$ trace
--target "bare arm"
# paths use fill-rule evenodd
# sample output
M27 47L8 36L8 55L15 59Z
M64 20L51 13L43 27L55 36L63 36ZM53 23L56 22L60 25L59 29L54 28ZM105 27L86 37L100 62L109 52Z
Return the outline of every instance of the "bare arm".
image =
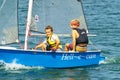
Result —
M47 47L45 46L46 44L46 40L45 38L44 42L38 44L35 48L36 49L45 47L43 48Z
M71 51L75 51L76 41L76 34L75 30L72 30L72 38L73 50Z

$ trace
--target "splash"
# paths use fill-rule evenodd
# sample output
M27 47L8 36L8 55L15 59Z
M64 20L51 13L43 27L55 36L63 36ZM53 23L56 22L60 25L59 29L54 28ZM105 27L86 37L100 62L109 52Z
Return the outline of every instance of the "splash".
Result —
M100 64L120 64L120 58L117 56L118 57L114 56L116 57L105 57L105 60L102 60L101 59Z
M120 57L118 56L116 57L110 57L106 59L106 62L109 64L120 64Z
M99 60L99 64L106 64L106 61L107 57L101 57L100 62Z
M24 70L37 69L43 69L45 67L39 67L41 66L35 67L27 66L20 64L16 63L17 59L15 59L11 62L13 63L7 63L1 60L0 63L1 67L2 65L4 69L7 70L15 70L13 71L18 70L23 70L26 69Z
M12 63L5 63L5 69L8 70L12 70L25 69L29 69L29 67L27 67L21 64L18 64L16 63L17 59L14 59Z

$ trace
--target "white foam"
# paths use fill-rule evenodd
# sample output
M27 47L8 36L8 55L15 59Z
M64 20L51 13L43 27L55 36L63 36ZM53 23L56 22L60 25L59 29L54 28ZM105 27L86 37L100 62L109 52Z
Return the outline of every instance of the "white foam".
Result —
M98 62L100 63L98 64L104 64L108 63L104 60L102 60Z
M39 69L43 69L43 67L35 67L27 66L20 64L16 63L17 59L14 59L12 63L5 63L5 62L1 60L0 62L4 64L5 71L6 70L14 70L27 69L32 69L36 68Z
M106 60L107 58L106 56L105 59L99 61L99 64L107 64Z

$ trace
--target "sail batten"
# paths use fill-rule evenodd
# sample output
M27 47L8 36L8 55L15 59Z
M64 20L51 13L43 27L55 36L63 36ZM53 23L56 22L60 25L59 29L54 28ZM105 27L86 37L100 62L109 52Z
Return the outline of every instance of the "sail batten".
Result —
M81 0L34 0L33 5L32 18L31 25L32 29L34 26L35 28L35 30L33 31L44 32L44 28L48 25L49 25L53 26L54 30L54 32L55 32L59 34L64 33L62 34L67 34L71 33L71 29L70 28L69 23L72 19L76 19L75 18L80 20L80 26L81 24L80 28L85 28L88 32L87 26L85 20L84 14L83 12ZM33 27L32 26L33 24Z
M0 35L0 45L3 45L12 43L16 42L16 41L18 38L18 25L17 21L18 23L17 18L18 18L17 13L18 0L0 0L0 30L1 28Z

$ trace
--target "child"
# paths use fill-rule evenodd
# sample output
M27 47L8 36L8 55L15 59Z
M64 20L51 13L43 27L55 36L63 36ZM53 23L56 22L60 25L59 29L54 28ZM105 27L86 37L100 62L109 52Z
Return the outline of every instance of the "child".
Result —
M76 51L83 52L87 51L87 49L88 39L87 34L85 29L79 29L80 24L79 20L75 19L74 19L70 21L70 26L72 30L72 44L66 43L64 51L65 50L66 51L70 51L68 50L72 51Z
M43 43L39 44L35 47L35 49L42 48L42 51L47 51L45 50L50 51L61 51L62 49L62 45L60 45L60 40L58 36L56 36L58 35L53 33L53 29L49 24L45 29L46 34L47 38L46 39Z

